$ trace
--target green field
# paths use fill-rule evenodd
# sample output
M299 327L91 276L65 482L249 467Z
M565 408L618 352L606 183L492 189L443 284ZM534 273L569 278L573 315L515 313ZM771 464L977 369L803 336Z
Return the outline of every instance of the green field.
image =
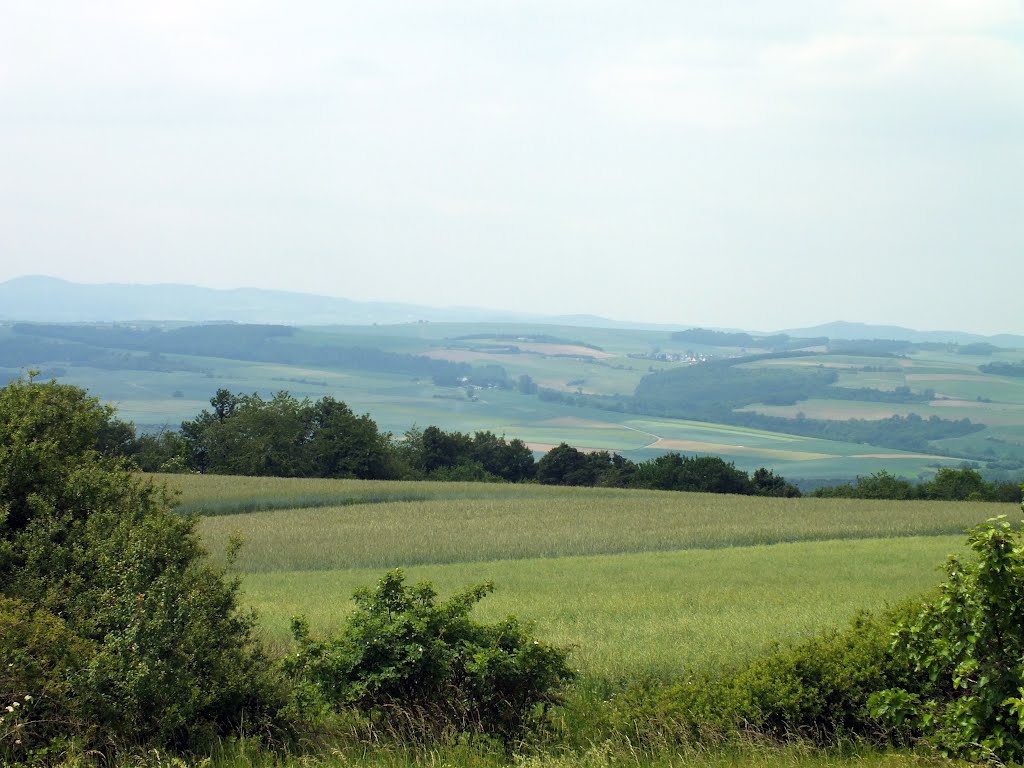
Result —
M860 608L876 609L935 586L944 557L962 547L962 530L997 513L1016 514L1013 505L809 499L789 500L660 492L498 485L285 480L167 475L185 508L216 513L200 520L200 532L216 560L234 533L247 541L237 564L247 603L259 609L267 641L283 649L291 616L305 613L315 630L328 631L346 615L353 589L371 584L389 567L404 567L412 579L432 580L443 594L471 582L494 579L498 590L478 608L480 617L492 619L510 613L536 621L539 635L573 647L572 661L588 677L617 682L647 675L666 677L736 663L772 647L845 622ZM247 506L267 511L224 514Z

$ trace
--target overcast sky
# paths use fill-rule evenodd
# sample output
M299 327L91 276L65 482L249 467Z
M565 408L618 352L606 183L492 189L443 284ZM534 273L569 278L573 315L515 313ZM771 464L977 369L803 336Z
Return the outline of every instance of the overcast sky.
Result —
M651 0L643 3L596 0L236 0L0 0L0 279L42 273L82 282L187 283L215 287L268 287L354 298L562 313L592 313L619 319L773 330L843 319L933 329L1024 333L1024 0Z

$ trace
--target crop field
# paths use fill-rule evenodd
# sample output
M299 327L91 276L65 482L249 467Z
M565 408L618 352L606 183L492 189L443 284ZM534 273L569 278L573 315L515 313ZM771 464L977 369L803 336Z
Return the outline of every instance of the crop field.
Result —
M913 412L924 418L934 417L956 420L967 418L974 420L983 414L988 424L994 426L1024 426L1024 403L984 402L976 400L938 399L925 403L888 403L809 399L792 405L777 406L760 404L742 409L774 416L794 418L801 412L808 418L832 420L859 419L883 419L896 415L905 416Z
M443 596L468 583L492 579L498 589L477 608L480 618L493 619L511 613L535 622L539 635L573 647L572 662L587 676L614 682L646 675L666 677L739 662L769 648L848 621L859 608L876 609L935 586L944 557L962 548L962 530L994 515L1019 513L1014 505L810 499L789 500L663 492L506 485L264 479L203 476L159 476L181 492L180 508L201 513L200 533L216 561L232 536L240 533L246 543L233 569L241 575L246 603L260 612L267 641L284 648L292 615L307 615L315 631L328 631L346 616L354 588L373 584L387 568L403 567L411 580L430 580Z

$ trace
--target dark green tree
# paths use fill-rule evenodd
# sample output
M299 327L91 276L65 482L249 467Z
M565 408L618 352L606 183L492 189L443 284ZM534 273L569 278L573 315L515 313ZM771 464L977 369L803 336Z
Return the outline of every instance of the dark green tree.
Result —
M564 442L549 451L536 464L536 479L543 484L556 485L589 486L596 484L597 476L594 465L587 460L587 455Z
M535 464L532 452L522 440L516 439L508 441L503 436L499 437L488 431L474 433L472 445L472 456L488 473L511 482L519 482L533 477Z
M639 464L631 480L631 486L664 490L753 495L755 489L746 473L736 468L734 464L713 456L684 457L674 451Z
M801 490L785 480L785 478L765 468L761 467L755 471L751 477L751 481L755 495L777 497L794 498L802 496Z
M457 432L446 432L435 426L429 426L423 431L422 438L423 462L424 469L428 473L443 469L450 469L473 459L473 444L471 436Z
M274 707L269 668L253 637L253 618L237 610L237 584L206 562L193 519L175 514L167 491L139 478L128 460L99 454L92 446L113 412L74 386L15 381L0 390L0 594L32 609L40 626L56 626L47 616L56 617L75 646L76 665L55 672L71 685L76 721L84 724L77 736L87 743L110 747L131 744L186 744L248 723L259 727ZM0 638L0 652L17 653L18 649L5 646Z
M986 500L993 495L994 489L987 485L978 471L968 468L959 469L945 468L940 468L932 480L924 484L921 490L924 498L943 500Z
M376 423L366 414L357 417L346 404L327 395L312 407L311 436L305 447L311 474L318 477L384 479L392 476L393 464L389 435L380 433Z

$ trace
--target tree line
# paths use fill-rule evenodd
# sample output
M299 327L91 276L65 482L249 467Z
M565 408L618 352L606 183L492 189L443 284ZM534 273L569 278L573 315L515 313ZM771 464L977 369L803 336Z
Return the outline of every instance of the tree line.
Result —
M584 451L562 442L538 458L524 441L484 430L471 433L413 426L399 437L380 430L369 414L357 415L348 405L328 395L316 401L296 398L284 390L265 400L260 394L236 394L220 388L210 401L211 408L182 423L180 429L137 434L132 424L112 418L99 427L98 451L128 457L146 472L184 472L260 476L485 482L533 482L551 485L646 489L788 497L800 497L801 488L765 467L748 473L717 456L684 456L674 451L639 463L610 451ZM902 500L921 499L950 500L1021 501L1017 482L984 479L975 468L941 468L932 480L916 483L884 471L813 490L813 496Z
M41 360L133 370L188 370L191 366L171 360L158 361L157 355L179 355L217 357L251 361L354 369L429 378L439 386L455 386L466 383L482 386L511 387L506 370L498 365L472 366L468 364L362 346L344 346L309 343L300 330L290 326L223 323L167 329L113 325L106 326L15 323L12 336L0 340L0 362L15 368L23 366L26 360Z
M470 434L433 427L413 427L400 437L381 431L369 414L357 415L348 405L329 396L317 400L299 399L282 390L267 400L257 394L236 394L220 388L210 401L211 408L182 423L180 430L165 430L156 434L136 434L132 425L114 420L103 428L102 449L130 457L143 471L190 472L260 476L504 482L533 482L555 485L617 487L799 497L800 491L785 479L763 468L750 475L718 457L687 457L672 453L639 463L607 451L585 452L563 443L536 460L532 449L519 438L508 439L485 430Z
M844 483L814 490L810 495L822 498L851 498L905 500L984 501L1021 503L1021 485L1013 482L986 481L978 471L968 467L958 468L940 468L931 480L917 483L901 478L883 470L865 477L859 476L851 483Z

